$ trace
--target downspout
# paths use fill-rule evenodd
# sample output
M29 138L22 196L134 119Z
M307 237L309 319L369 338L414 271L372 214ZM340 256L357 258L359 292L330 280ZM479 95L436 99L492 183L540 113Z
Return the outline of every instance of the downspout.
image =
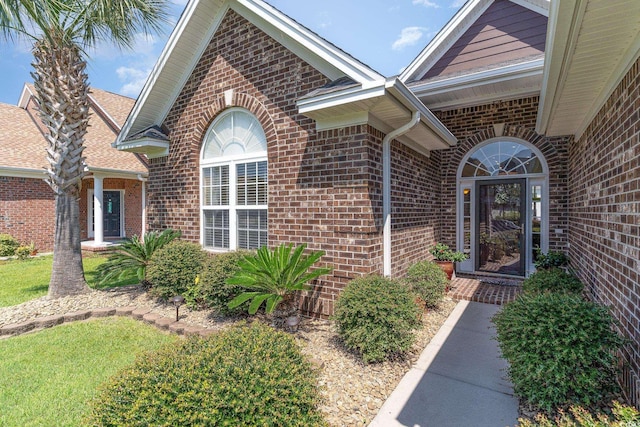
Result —
M144 237L146 230L146 183L148 179L143 177L141 174L136 175L138 179L142 184L141 190L142 208L142 220L141 235L140 237L142 241L144 241Z
M383 235L383 270L384 276L391 277L391 141L407 132L417 124L420 120L421 116L419 111L414 111L411 120L406 124L392 131L385 136L383 140Z

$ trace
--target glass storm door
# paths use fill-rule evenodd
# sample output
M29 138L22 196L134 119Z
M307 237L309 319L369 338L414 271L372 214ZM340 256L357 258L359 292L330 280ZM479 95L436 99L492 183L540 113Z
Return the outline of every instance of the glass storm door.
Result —
M477 204L476 208L477 218L475 238L476 254L476 271L495 273L499 274L525 276L525 252L526 187L526 179L516 179L518 180L480 181L476 183Z
M103 196L103 217L104 237L119 237L121 234L121 193L118 191L104 191Z

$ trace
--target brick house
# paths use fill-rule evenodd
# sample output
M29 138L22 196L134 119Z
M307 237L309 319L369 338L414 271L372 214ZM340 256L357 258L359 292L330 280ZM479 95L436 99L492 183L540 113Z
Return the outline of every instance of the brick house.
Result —
M90 125L85 140L85 156L89 175L84 179L80 199L81 238L85 249L98 249L103 247L111 240L142 233L144 226L145 182L148 174L145 159L141 156L116 150L111 146L134 103L133 99L93 88L90 97ZM0 103L0 121L3 131L0 135L0 146L4 155L0 158L0 233L8 233L24 244L34 243L40 251L51 251L53 247L55 220L54 193L44 180L46 139L42 136L43 129L35 107L36 101L33 86L25 85L17 106Z
M625 388L636 405L640 396L640 81L638 55L640 48L640 2L625 0L469 0L401 75L386 78L261 0L190 1L117 140L118 149L144 154L149 158L149 207L146 215L151 229L180 228L187 238L214 252L291 242L326 251L323 261L335 270L317 283L303 307L322 316L332 313L335 298L350 279L370 272L400 277L412 263L430 257L428 249L440 240L470 255L456 267L461 273L524 277L532 272L537 251L564 250L594 299L611 306L623 332L633 343L625 348Z

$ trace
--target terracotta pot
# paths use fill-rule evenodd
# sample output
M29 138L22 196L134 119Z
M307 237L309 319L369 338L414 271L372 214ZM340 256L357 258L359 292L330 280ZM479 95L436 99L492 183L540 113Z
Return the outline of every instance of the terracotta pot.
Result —
M440 267L447 275L448 280L451 280L454 272L454 263L451 261L435 261Z

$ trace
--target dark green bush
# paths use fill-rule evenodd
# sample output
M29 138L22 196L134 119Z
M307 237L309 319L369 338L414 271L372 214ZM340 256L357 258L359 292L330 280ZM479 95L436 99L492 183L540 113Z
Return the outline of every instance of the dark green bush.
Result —
M20 244L15 238L8 234L0 234L0 256L13 256Z
M582 407L571 407L568 413L563 412L553 420L549 420L546 416L542 415L537 416L535 421L524 420L520 420L519 427L627 427L640 426L640 414L635 408L628 406L624 406L615 401L612 410L611 408L612 415L600 413L594 415Z
M445 294L446 287L449 282L446 273L436 263L429 261L421 261L411 266L408 270L406 277L407 285L424 301L426 308L435 308L442 300Z
M334 319L338 328L338 332L347 347L360 353L365 363L382 361L387 356L408 351L414 340L413 332L419 325L418 317L421 309L415 302L415 295L403 284L394 280L378 276L368 276L352 280L341 293L336 303Z
M138 358L134 365L117 375L101 388L99 394L92 402L87 424L93 426L191 426L326 426L318 409L319 395L316 384L316 377L311 365L303 356L294 340L286 332L279 332L259 323L249 327L233 328L205 338L193 338L179 345L168 346L157 352Z
M579 294L583 291L583 283L576 277L558 268L554 268L546 270L539 270L523 281L523 291L527 293L537 293L549 291L558 292L569 292Z
M534 264L537 269L547 269L554 268L563 267L568 265L569 261L568 257L562 252L556 251L550 251L546 254L543 254L539 249L536 255L536 259Z
M147 268L147 276L151 284L150 294L162 298L167 299L179 294L184 294L188 288L194 285L195 279L201 271L204 262L206 258L206 254L198 244L184 241L176 240L155 251Z
M242 251L229 252L210 255L205 262L199 277L198 284L190 288L186 296L188 304L193 308L206 309L212 309L222 314L238 314L246 311L248 304L237 307L233 309L228 309L228 303L235 297L245 291L243 287L227 284L226 280L235 275L240 269L239 262L250 252Z
M549 413L575 405L607 404L619 388L616 381L617 365L616 352L625 341L611 329L614 321L607 308L584 300L575 294L557 293L541 293L537 294L525 294L508 304L493 318L498 334L497 338L503 355L510 363L509 372L516 394L534 406Z

